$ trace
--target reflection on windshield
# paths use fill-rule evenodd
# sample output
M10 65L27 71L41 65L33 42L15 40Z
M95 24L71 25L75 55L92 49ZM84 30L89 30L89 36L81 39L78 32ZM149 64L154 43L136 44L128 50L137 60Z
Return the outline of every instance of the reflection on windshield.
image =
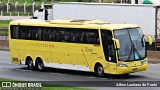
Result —
M114 31L115 35L115 37L119 40L121 45L120 50L118 50L119 58L121 60L127 61L130 60L128 61L132 60L136 60L145 58L146 54L145 47L143 47L144 42L143 35L140 29L141 28L129 28L131 29L118 30Z

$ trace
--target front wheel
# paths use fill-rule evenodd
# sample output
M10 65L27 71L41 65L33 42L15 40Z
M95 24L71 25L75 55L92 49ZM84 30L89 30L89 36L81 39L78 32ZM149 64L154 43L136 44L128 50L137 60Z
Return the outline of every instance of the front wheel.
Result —
M104 70L102 66L103 65L97 65L95 69L95 71L98 77L99 76L100 77L104 77L105 75Z

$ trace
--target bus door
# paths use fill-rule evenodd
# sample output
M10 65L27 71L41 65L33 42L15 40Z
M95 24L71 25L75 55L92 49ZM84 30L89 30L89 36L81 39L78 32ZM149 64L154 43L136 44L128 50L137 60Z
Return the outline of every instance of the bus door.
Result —
M107 66L109 69L109 73L114 74L116 74L117 70L117 66L116 63L117 63L116 59L116 55L114 45L112 38L113 36L112 37L112 32L108 30L101 30L102 43L103 47L104 55L107 62Z

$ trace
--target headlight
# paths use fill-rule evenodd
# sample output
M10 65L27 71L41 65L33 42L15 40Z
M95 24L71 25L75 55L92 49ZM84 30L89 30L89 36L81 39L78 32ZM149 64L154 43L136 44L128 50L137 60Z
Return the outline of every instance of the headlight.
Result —
M141 65L146 64L147 64L147 60L144 60L140 62L143 64Z
M118 64L118 66L123 67L127 67L127 65L125 64Z

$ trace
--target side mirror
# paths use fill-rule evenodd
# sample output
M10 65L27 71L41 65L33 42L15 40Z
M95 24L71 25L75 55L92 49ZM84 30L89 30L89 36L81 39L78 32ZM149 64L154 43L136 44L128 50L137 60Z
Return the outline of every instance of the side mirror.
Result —
M120 49L120 43L118 39L112 38L112 39L116 44L116 49Z
M145 34L144 37L145 35L148 39L149 45L152 45L152 40L151 36Z

